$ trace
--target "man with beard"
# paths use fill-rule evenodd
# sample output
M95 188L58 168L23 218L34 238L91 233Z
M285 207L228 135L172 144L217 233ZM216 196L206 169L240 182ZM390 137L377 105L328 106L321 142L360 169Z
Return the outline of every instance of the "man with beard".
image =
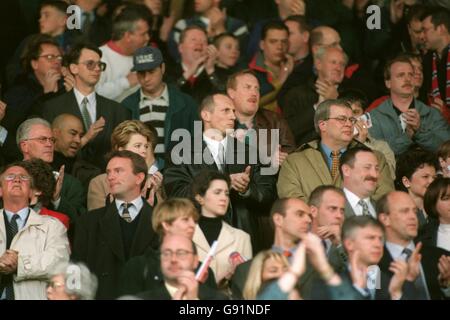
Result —
M44 106L42 113L43 118L51 122L59 115L65 113L71 114L79 118L84 123L84 130L89 135L95 136L82 150L82 158L90 162L99 168L104 169L106 165L104 155L110 151L111 147L111 140L110 138L115 127L120 123L131 118L130 112L119 104L95 93L95 86L98 82L101 74L106 68L106 64L100 61L102 53L96 46L81 43L71 49L71 51L67 56L68 66L75 79L75 84L73 90L47 102Z
M334 185L340 187L342 184L342 180L339 174L339 162L342 154L347 150L362 145L357 141L353 139L353 132L356 121L351 108L347 103L341 100L326 100L318 105L317 109L314 116L314 123L316 131L320 136L320 140L314 140L305 144L287 157L280 170L277 184L278 194L279 197L296 197L302 199L307 199L315 188L321 185ZM393 182L384 156L380 153L376 152L379 165L380 177L378 185L374 194L374 198L378 199L385 193L393 189Z
M345 215L346 218L353 216L362 216L367 215L376 218L375 205L371 198L377 187L378 181L380 174L378 160L374 152L370 149L364 146L360 146L355 148L350 149L341 156L340 163L340 170L343 182L343 190L346 196Z
M396 156L406 151L411 145L415 144L428 151L435 152L440 145L450 138L450 133L449 126L446 121L436 109L427 106L420 101L414 98L414 87L413 83L414 69L410 59L400 56L388 62L385 69L384 75L386 87L390 90L390 98L388 99L375 109L370 112L372 120L372 126L368 132L375 138L387 141Z

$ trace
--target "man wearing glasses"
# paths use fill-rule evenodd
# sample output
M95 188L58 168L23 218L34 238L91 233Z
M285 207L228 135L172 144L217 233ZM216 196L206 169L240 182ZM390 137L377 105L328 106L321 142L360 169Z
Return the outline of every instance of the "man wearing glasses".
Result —
M60 263L68 262L70 249L65 226L56 219L51 217L37 214L33 209L29 208L29 200L31 195L33 183L32 178L25 168L23 162L15 162L5 168L0 174L0 195L3 200L3 208L0 212L0 300L46 300L46 279L51 276L55 267Z
M102 53L97 47L89 44L78 44L66 55L69 70L74 75L75 81L74 89L56 98L46 102L42 111L42 117L51 123L58 116L64 113L71 114L77 117L82 121L86 135L92 139L82 150L82 158L103 170L107 166L103 156L111 150L111 140L110 138L115 127L120 123L131 118L130 112L125 108L116 102L108 99L99 95L95 91L95 87L99 80L102 72L107 68L106 64L101 61Z
M354 124L358 121L353 116L351 107L346 103L341 100L326 100L318 105L314 117L314 124L316 131L320 136L320 140L314 140L305 144L297 151L289 155L281 167L277 184L278 195L280 198L291 197L295 197L306 201L314 189L320 185L334 185L340 187L342 184L342 179L339 173L340 156L347 150L362 145L357 141L353 139ZM380 152L375 152L378 160L379 172L378 185L374 193L373 198L378 199L385 193L393 189L393 182L384 156Z
M4 101L7 105L5 117L0 123L7 130L7 135L4 141L3 148L5 159L7 163L20 159L20 154L15 139L17 126L32 115L40 114L43 102L65 92L63 83L61 69L62 55L57 43L53 38L47 35L37 35L29 41L24 51L23 62L25 70L23 74L17 78L14 84L5 92Z
M164 278L159 285L148 291L138 294L138 297L148 300L225 300L226 296L217 291L206 286L200 286L195 277L195 271L198 265L199 261L196 248L192 240L186 237L179 235L168 234L164 238L160 247L161 269Z

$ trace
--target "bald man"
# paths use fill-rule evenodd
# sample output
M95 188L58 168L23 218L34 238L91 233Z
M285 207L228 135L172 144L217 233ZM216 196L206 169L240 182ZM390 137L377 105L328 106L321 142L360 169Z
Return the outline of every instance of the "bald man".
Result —
M84 128L80 119L74 115L65 113L58 116L52 121L52 130L55 141L54 156L52 166L54 170L58 171L61 166L65 164L65 172L72 174L78 178L83 184L88 183L91 177L98 175L100 171L92 165L83 160L78 156L81 148L90 140L95 137L91 134L84 134ZM81 166L84 170L81 174L77 174L78 170L76 168Z

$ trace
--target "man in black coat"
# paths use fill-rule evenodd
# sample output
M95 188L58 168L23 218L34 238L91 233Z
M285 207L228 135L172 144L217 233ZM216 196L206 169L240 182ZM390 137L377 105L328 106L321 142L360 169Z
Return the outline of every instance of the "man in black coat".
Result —
M204 129L202 136L198 135L196 129L194 135L195 144L185 139L173 148L171 154L171 161L174 165L166 170L164 180L164 187L168 197L187 197L192 198L191 187L194 177L203 169L219 170L227 174L231 181L231 187L230 196L231 202L225 218L232 226L241 229L250 234L254 253L271 245L271 238L260 233L260 222L259 215L268 215L271 204L276 197L275 183L274 168L262 167L256 150L241 143L226 133L234 129L235 114L233 101L227 96L218 94L205 98L200 108L200 115L203 121Z
M106 207L91 211L82 216L77 223L73 253L73 259L83 261L95 273L99 280L97 299L112 299L117 297L119 293L119 278L127 261L132 257L143 255L150 247L156 249L158 245L158 237L151 227L152 208L141 196L141 189L146 180L147 174L147 165L142 157L130 151L118 151L113 153L107 167L107 178L111 193L116 199Z
M378 201L377 205L378 219L384 225L386 232L386 241L384 254L379 264L380 269L386 273L390 273L389 266L393 260L404 260L408 261L410 271L406 280L413 282L418 292L418 298L422 300L438 300L450 297L450 275L446 272L440 270L439 264L445 264L447 269L450 267L450 259L441 257L448 255L446 251L438 248L419 244L415 246L413 240L417 237L418 229L418 219L416 214L417 208L413 200L407 193L394 191L385 195ZM419 250L422 258L418 257Z
M199 263L196 247L192 240L184 236L171 234L164 237L160 249L161 262L160 263L163 279L156 285L151 290L140 293L137 296L143 299L152 300L170 300L174 299L203 300L223 300L227 299L225 295L221 293L216 289L200 284L195 278L195 271Z
M95 46L81 43L73 47L67 56L67 60L70 71L74 76L75 80L75 84L73 90L46 102L43 107L42 114L43 118L51 122L59 115L65 113L71 114L77 116L83 123L86 134L94 137L82 150L82 158L92 163L103 170L107 164L103 156L111 150L111 136L114 129L121 122L131 119L131 115L128 110L116 102L96 94L95 87L100 78L100 74L107 67L101 60L102 52Z

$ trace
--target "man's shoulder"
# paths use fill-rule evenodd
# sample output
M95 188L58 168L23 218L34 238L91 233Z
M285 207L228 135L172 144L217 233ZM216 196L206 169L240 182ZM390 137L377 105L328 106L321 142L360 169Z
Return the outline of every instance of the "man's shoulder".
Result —
M63 106L59 104L62 103L60 102L71 100L76 100L74 95L73 90L66 92L58 95L46 101L45 100L44 107L53 108L57 107L58 109L62 109Z

